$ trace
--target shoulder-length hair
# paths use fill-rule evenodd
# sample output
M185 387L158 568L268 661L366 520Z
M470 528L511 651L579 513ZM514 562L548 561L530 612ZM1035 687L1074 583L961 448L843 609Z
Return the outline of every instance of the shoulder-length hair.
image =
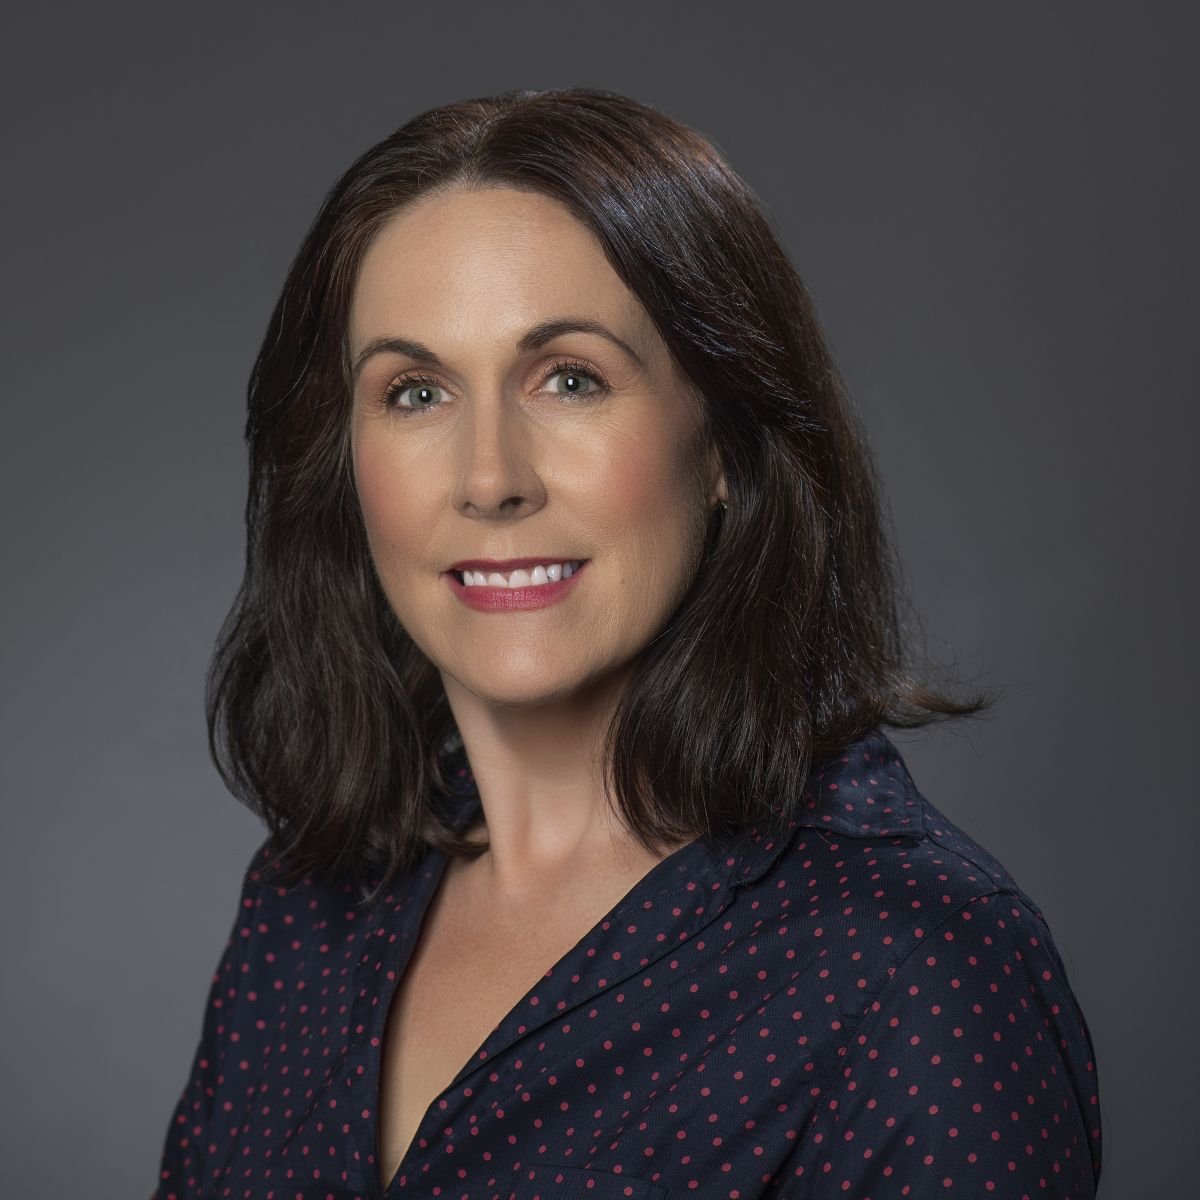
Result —
M506 186L535 190L560 202L593 231L615 271L644 307L683 373L701 396L706 431L719 450L729 493L727 512L716 510L697 575L665 627L643 650L606 734L612 794L629 829L645 845L786 826L815 763L878 725L909 728L984 711L994 698L980 692L962 701L922 683L911 671L911 629L872 456L804 286L752 191L706 138L658 110L605 89L519 90L445 105L421 114L361 155L330 190L292 263L251 373L245 431L250 459L245 576L218 637L205 688L209 748L225 783L269 825L275 876L285 887L315 872L382 885L434 845L452 854L476 854L438 801L453 791L458 734L438 672L401 627L375 576L351 473L348 315L359 264L382 223L417 196L452 187Z

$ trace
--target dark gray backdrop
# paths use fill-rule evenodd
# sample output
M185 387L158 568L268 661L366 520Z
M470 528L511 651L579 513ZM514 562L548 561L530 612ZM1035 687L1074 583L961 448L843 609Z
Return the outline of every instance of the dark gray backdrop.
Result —
M324 192L356 154L416 113L443 101L519 86L587 84L629 92L708 132L762 197L807 279L881 462L914 599L941 658L1007 694L990 721L899 743L923 791L1003 860L1046 912L1096 1039L1104 1104L1105 1197L1185 1194L1194 1175L1196 922L1189 864L1198 840L1193 736L1196 293L1195 25L1183 4L763 5L419 5L46 5L6 18L2 36L4 314L2 723L3 1036L0 1194L28 1199L149 1195L162 1138L194 1051L208 981L233 920L239 878L263 830L224 790L206 756L201 684L215 634L240 578L245 465L241 434L246 376L287 265Z

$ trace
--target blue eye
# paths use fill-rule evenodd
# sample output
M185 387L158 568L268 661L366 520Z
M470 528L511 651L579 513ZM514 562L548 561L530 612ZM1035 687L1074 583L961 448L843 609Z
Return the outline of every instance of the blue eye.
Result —
M568 391L556 393L562 395L591 395L605 390L605 386L596 374L578 364L570 363L563 365L556 365L546 377L548 380L560 375L574 382L576 386L568 387ZM579 388L580 381L587 381L594 385L591 389L584 391Z
M386 388L381 398L381 404L407 417L441 406L440 395L445 389L435 378L421 374L405 374L394 379ZM552 394L565 400L576 398L581 400L597 398L608 393L610 388L598 371L588 365L572 360L558 360L543 374L543 385L558 376L563 376L567 385L565 390L551 389ZM407 403L400 403L400 397L410 390L413 394Z
M430 395L442 391L441 386L434 380L421 376L401 377L389 384L382 399L383 405L404 410L406 415L413 411L419 411L437 405L430 402ZM398 401L398 396L411 389L416 393L410 403L401 405Z

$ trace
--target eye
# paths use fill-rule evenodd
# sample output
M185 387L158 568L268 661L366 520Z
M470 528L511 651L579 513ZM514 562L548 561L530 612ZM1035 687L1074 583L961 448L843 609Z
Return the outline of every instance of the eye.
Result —
M553 364L544 379L548 382L558 376L562 376L565 390L551 389L558 396L593 396L608 391L608 386L596 370L584 364L573 361L560 361Z
M407 417L441 406L441 393L445 390L435 377L408 373L395 378L386 388L381 398L382 405ZM543 382L548 383L561 375L563 388L550 387L551 394L568 401L577 397L581 400L599 398L611 389L599 372L589 365L572 360L558 360L543 375ZM406 393L412 393L407 401L401 399Z
M386 406L402 410L405 416L436 406L439 402L436 397L442 390L441 385L430 377L409 375L399 377L389 384L382 398L382 403ZM410 401L402 404L398 397L411 390L414 394Z

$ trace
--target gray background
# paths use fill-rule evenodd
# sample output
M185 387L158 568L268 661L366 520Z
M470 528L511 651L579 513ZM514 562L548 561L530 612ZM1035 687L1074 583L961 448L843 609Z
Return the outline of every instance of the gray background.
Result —
M7 18L2 34L3 207L2 722L3 1039L0 1194L28 1199L149 1195L165 1128L193 1055L209 978L234 918L238 882L263 829L226 793L206 756L201 684L216 632L241 576L245 463L241 434L246 377L287 266L326 189L360 151L431 105L515 86L586 84L626 91L709 133L764 200L809 285L880 459L914 599L941 660L1007 693L993 719L899 742L925 794L1002 859L1045 911L1096 1039L1104 1105L1105 1198L1190 1192L1196 1103L1195 902L1188 864L1197 846L1194 737L1196 213L1195 26L1186 5L946 4L777 6L555 5L213 5L38 5Z

